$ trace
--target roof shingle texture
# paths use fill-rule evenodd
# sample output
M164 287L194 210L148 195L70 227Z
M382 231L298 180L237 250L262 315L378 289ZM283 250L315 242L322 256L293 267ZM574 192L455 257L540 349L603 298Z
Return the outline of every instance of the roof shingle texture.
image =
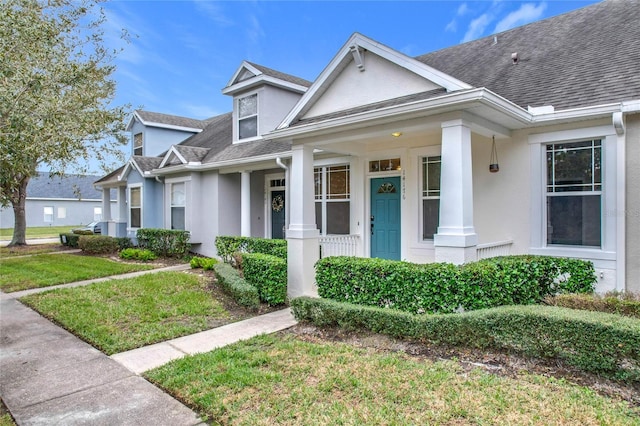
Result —
M266 75L269 76L306 87L310 87L313 82L288 74L254 63L248 62L251 65Z
M618 102L631 99L640 99L640 0L605 0L603 2L497 34L497 43L494 45L494 35L420 56L415 59L476 87L485 87L522 107L552 105L556 110ZM511 54L518 52L518 64L513 64Z
M190 118L155 112L141 110L137 110L136 112L144 122L156 123L175 126L199 129L203 129L206 125L208 120L201 120Z
M95 189L93 184L99 176L85 175L87 176L79 175L51 176L46 172L39 172L34 176L30 180L27 187L27 198L45 198L54 199L58 198L81 199L101 199L103 193Z

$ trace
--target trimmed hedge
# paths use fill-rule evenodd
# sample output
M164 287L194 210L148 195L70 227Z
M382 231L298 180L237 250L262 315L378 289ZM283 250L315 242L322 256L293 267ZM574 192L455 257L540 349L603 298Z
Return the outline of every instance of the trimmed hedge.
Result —
M215 240L216 247L218 255L223 259L223 261L229 263L233 259L233 255L238 252L251 253L260 253L272 255L287 260L287 240L246 237L230 236L218 236Z
M136 260L144 262L151 261L157 259L157 256L151 251L147 249L127 248L120 251L119 257L126 260Z
M637 383L640 379L640 320L605 313L581 311L547 306L507 306L457 314L415 315L395 310L361 306L314 298L303 297L291 300L293 314L298 320L312 323L320 327L335 326L353 330L366 330L398 337L458 346L512 350L528 356L560 359L583 370L616 379Z
M319 260L316 264L316 278L319 296L329 299L370 306L393 308L412 313L446 313L480 309L505 305L538 304L544 297L551 294L571 292L592 293L596 279L592 263L581 260L528 255L493 258L458 266L444 263L419 264L371 258L330 257Z
M275 305L284 304L287 299L287 261L279 257L271 255L259 253L242 253L242 269L244 277L247 281L258 289L260 300L271 305Z
M123 250L134 247L133 243L130 238L126 237L116 237L115 239L118 245L118 250Z
M114 237L94 235L81 235L78 242L78 247L84 252L91 254L108 254L117 252L118 248L118 244Z
M239 273L231 266L225 263L218 263L213 266L213 268L219 283L224 290L233 297L236 302L243 306L253 309L257 309L260 303L258 291L254 286L250 285L247 281L240 277Z
M204 270L212 270L214 265L218 263L219 262L215 259L211 258L199 257L193 257L190 261L190 267L193 269L201 268Z
M161 229L148 228L138 229L136 234L139 247L151 250L157 255L163 257L174 257L179 258L183 257L189 252L190 246L189 242L190 236L189 231Z
M71 233L62 233L59 235L61 244L72 248L77 248L78 246L80 235Z
M621 293L619 294L606 294L603 296L598 295L576 294L565 294L554 296L549 296L543 300L546 304L574 309L604 312L633 317L640 319L640 295L635 295L631 293Z

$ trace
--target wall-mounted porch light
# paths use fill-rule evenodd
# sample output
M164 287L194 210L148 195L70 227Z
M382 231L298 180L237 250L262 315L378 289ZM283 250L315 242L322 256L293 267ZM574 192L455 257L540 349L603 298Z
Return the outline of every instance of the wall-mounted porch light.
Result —
M398 137L402 136L403 133L401 132L395 132L391 133L392 136L397 138Z

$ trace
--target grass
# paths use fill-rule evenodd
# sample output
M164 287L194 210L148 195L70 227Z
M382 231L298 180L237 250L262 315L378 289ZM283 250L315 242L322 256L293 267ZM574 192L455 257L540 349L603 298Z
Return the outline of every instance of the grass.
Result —
M20 300L109 355L212 328L221 324L229 322L230 314L207 292L205 280L197 275L181 272L154 273L130 279L114 280L71 289L60 289L21 298Z
M601 396L591 390L556 379L530 374L513 377L497 376L478 369L464 371L459 363L451 361L433 362L411 358L404 354L383 352L340 343L317 343L305 342L291 335L282 334L258 337L210 352L177 360L147 373L147 378L207 416L216 424L253 425L320 425L324 424L365 425L429 424L433 425L508 424L640 425L639 412L633 412L626 403Z
M39 254L31 257L0 259L0 290L7 292L11 292L35 288L45 287L102 277L121 274L129 272L153 269L151 265L130 264L122 263L103 258L68 254Z
M10 257L40 254L55 252L61 247L57 244L54 243L50 244L39 244L23 246L9 247L0 247L0 259Z
M80 227L83 225L66 225L64 226L54 226L32 227L27 227L26 232L26 238L50 238L59 237L59 233L68 233L71 229ZM12 239L13 233L13 228L0 228L0 240L4 240L7 241Z

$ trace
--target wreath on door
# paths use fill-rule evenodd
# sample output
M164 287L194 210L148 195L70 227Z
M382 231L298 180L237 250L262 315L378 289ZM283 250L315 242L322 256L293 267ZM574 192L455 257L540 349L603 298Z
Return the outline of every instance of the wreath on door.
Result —
M276 195L272 200L272 210L276 212L280 212L283 208L284 206L284 201L281 195Z

